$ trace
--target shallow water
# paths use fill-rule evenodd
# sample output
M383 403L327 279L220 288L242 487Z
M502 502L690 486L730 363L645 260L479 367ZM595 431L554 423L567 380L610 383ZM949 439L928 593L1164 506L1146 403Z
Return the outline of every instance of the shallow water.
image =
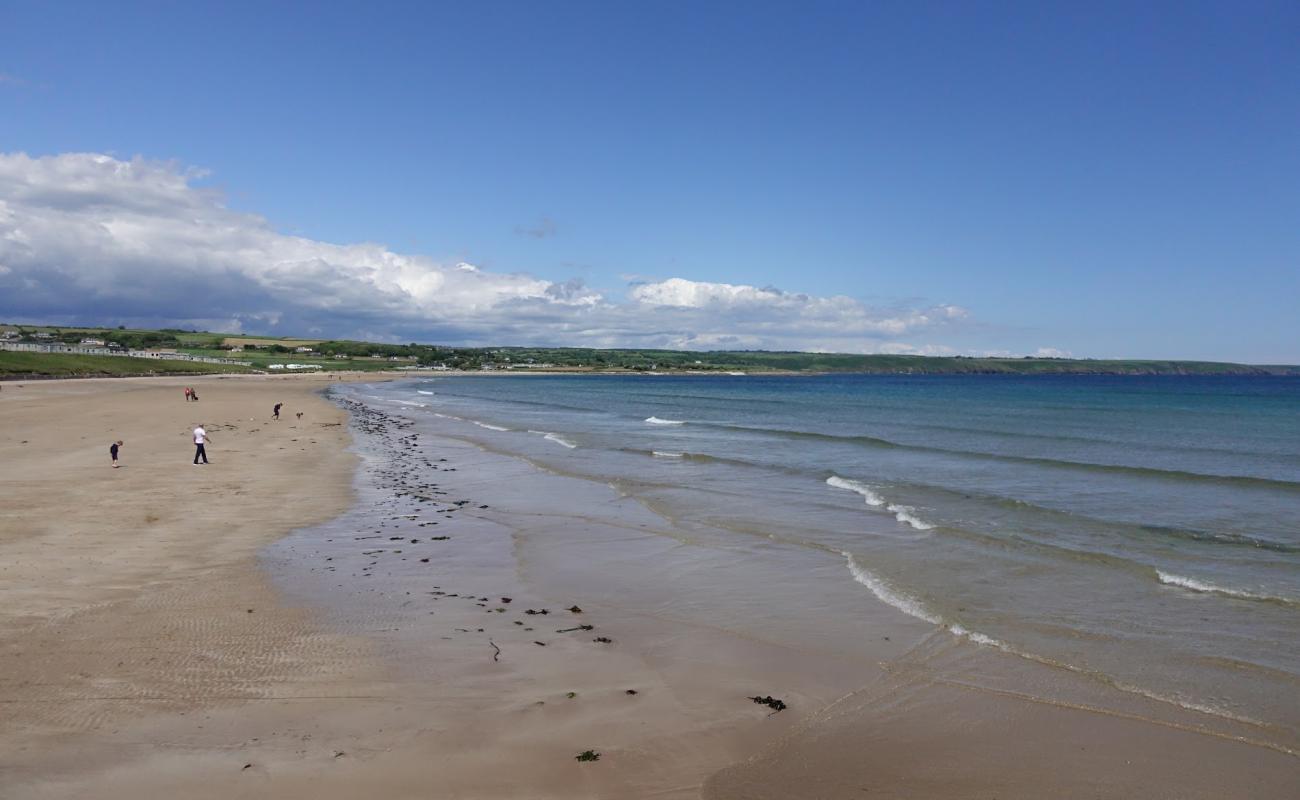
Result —
M678 581L697 564L695 579L726 588L767 584L785 606L855 589L952 634L1087 677L1114 689L1253 724L1269 739L1295 745L1300 722L1300 380L1283 378L1113 377L897 377L451 376L340 390L369 404L400 412L424 429L533 463L557 475L611 488L644 511L647 528L673 542L671 580ZM768 615L762 595L720 605L734 615Z

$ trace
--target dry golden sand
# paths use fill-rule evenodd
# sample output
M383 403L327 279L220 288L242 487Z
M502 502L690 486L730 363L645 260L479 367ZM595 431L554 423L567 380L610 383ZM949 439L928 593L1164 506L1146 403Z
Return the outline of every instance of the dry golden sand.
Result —
M183 711L266 696L287 680L302 686L339 680L358 659L355 644L318 632L300 610L280 607L253 561L257 549L294 526L327 519L348 505L353 458L345 452L344 414L315 395L324 380L189 379L9 382L0 396L0 580L5 600L0 618L0 786L15 786L40 773L43 759L59 759L64 742L82 744L129 721L165 710ZM200 421L209 424L211 466L193 467L190 430ZM123 439L120 469L110 468L109 444ZM285 402L284 421L268 422L273 403ZM196 385L201 401L186 403L181 386Z
M1194 716L1126 701L1081 681L1059 680L1036 665L952 639L880 605L880 624L897 633L871 660L838 659L646 615L618 621L618 646L593 659L589 643L551 636L548 648L509 644L499 663L476 636L450 637L427 662L400 663L381 619L370 629L328 627L314 609L292 607L269 583L256 555L291 529L329 519L349 506L353 468L341 409L317 396L327 376L8 382L0 398L0 798L31 798L600 798L1099 797L1291 797L1300 781L1300 759L1256 744L1250 727L1210 729ZM528 586L458 576L475 594L512 593L519 604L536 602ZM483 608L437 606L439 631L482 623ZM793 708L769 719L736 688L779 692ZM193 468L190 429L208 422L211 466ZM578 764L572 755L590 745L605 752L600 763ZM109 468L108 444L123 438L122 469ZM187 405L180 387L197 385L202 401ZM276 401L286 403L280 423L268 419ZM425 442L453 458L455 446ZM603 624L598 607L583 618Z
M714 708L729 675L727 644L698 649L707 657L661 654L666 664L615 654L591 664L575 642L512 649L496 664L481 641L449 642L435 664L395 664L377 634L328 631L313 610L289 607L269 584L256 554L291 529L326 520L348 506L355 458L347 453L344 412L315 394L328 382L324 376L139 379L9 383L0 394L0 588L0 798L277 797L352 798L378 791L385 797L693 797L707 774L750 753L784 729L781 723L744 730L762 714L742 703ZM620 757L589 765L576 763L573 742L620 742ZM190 430L199 421L208 425L210 467L193 467ZM483 610L473 607L439 617L444 628L471 624ZM628 714L626 687L635 685L646 702ZM123 439L120 470L110 468L108 445ZM197 386L200 403L184 402L184 385ZM268 419L274 402L285 402L281 422ZM581 702L567 702L566 690L581 688ZM494 588L527 597L521 586Z

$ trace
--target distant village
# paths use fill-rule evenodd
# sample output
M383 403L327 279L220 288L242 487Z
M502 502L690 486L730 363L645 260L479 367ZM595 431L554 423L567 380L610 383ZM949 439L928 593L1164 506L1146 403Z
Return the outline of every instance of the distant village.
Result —
M447 371L462 368L464 364L429 363L409 354L352 354L322 350L306 344L296 346L258 340L242 342L233 338L226 338L219 347L234 357L187 352L174 346L131 346L98 336L24 329L20 327L0 327L0 351L27 352L47 354L127 357L253 367L255 362L239 358L247 351L267 352L273 358L300 356L306 359L325 359L335 361L385 362L387 369ZM483 371L525 369L553 369L556 365L550 362L528 361L513 363L508 355L502 356L504 363L478 363L472 367ZM273 371L303 371L329 369L329 364L280 361L268 363L263 359L260 367ZM390 349L394 346L379 346L375 349Z
M0 349L9 351L145 358L250 366L252 362L239 360L195 355L168 348L135 349L109 342L99 338L87 337L74 344L61 341L49 332L39 331L28 334L12 329L0 331Z

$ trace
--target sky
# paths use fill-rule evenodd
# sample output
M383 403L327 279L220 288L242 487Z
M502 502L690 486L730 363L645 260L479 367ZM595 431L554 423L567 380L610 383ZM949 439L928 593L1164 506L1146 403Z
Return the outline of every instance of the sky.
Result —
M1173 358L1300 364L1300 6L1293 2L1148 3L876 2L83 3L0 0L0 321L187 327L256 333L480 345L552 345Z

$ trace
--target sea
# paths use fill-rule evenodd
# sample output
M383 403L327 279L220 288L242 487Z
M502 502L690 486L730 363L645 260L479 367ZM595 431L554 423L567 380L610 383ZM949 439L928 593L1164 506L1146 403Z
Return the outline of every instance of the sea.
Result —
M1289 749L1300 743L1300 378L1215 376L535 375L452 375L336 389L350 399L401 413L428 431L578 482L610 488L657 520L677 559L694 549L740 573L763 560L763 580L774 596L810 598L851 587L867 602L882 602L947 636L1050 666L1119 691L1257 727ZM770 555L778 544L782 552L809 554L773 574ZM744 599L754 614L764 614L761 595Z

